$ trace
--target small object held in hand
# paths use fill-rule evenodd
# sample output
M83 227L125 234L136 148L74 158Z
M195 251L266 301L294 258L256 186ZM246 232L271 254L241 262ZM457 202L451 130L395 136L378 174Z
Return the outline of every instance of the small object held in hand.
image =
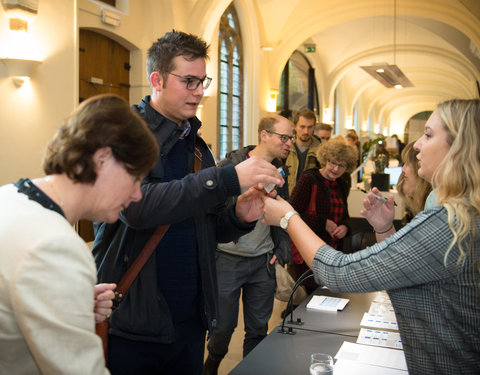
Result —
M276 185L272 183L270 184L266 184L265 183L264 188L267 193L267 194L271 192L275 187ZM277 168L277 169L284 178L285 176L285 174L282 167Z
M384 203L388 202L386 198L372 193L376 199ZM368 194L368 191L364 190L365 189L360 189L363 193ZM394 202L394 206L397 206L396 202Z

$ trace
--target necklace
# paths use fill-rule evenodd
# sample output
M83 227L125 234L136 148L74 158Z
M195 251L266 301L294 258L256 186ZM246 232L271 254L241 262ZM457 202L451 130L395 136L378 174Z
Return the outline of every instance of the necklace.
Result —
M64 203L63 205L63 200L61 199L59 194L53 184L53 182L50 177L51 176L49 176L45 178L45 180L48 184L54 195L55 200L62 209L63 209Z

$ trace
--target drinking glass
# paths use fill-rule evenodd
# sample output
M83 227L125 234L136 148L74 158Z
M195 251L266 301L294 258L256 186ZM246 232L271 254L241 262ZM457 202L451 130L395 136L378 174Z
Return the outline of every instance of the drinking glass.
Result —
M333 359L330 355L322 353L315 353L311 355L310 368L310 375L333 375Z

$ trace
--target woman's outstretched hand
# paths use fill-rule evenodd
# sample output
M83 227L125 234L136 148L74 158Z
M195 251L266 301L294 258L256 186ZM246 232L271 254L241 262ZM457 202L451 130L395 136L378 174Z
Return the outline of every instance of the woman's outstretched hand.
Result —
M373 195L382 196L381 192L377 188L373 188L372 191L367 194L366 199L363 200L364 209L359 212L363 215L374 229L377 232L383 232L392 227L395 213L394 200L394 196L390 195L387 199L387 202L382 202Z

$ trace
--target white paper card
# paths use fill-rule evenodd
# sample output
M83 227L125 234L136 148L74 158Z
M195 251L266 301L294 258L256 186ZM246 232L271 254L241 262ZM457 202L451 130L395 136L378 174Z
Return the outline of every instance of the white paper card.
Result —
M349 299L339 298L326 296L322 296L314 295L307 305L307 309L313 309L325 311L334 311L343 310L343 309L349 301Z
M380 314L364 313L362 320L360 324L361 326L374 328L381 329L385 329L398 331L398 326L395 314L388 313L384 314Z
M388 347L398 349L403 349L402 342L400 336L398 332L392 332L376 330L361 328L359 335L357 339L357 343L361 344L378 346L383 347Z
M391 304L392 303L388 303L382 302L383 303L377 302L372 302L371 304L368 312L374 314L394 314L394 310Z
M379 347L357 344L348 342L344 342L335 357L338 360L347 360L369 365L403 370L407 372L407 367L404 352L400 350Z
M388 295L385 291L380 291L382 292L377 292L375 296L373 301L376 302L381 303L392 304Z
M352 361L341 359L337 360L334 366L334 375L351 375L353 374L358 375L408 375L408 372L405 370L396 369L383 367L360 363Z

